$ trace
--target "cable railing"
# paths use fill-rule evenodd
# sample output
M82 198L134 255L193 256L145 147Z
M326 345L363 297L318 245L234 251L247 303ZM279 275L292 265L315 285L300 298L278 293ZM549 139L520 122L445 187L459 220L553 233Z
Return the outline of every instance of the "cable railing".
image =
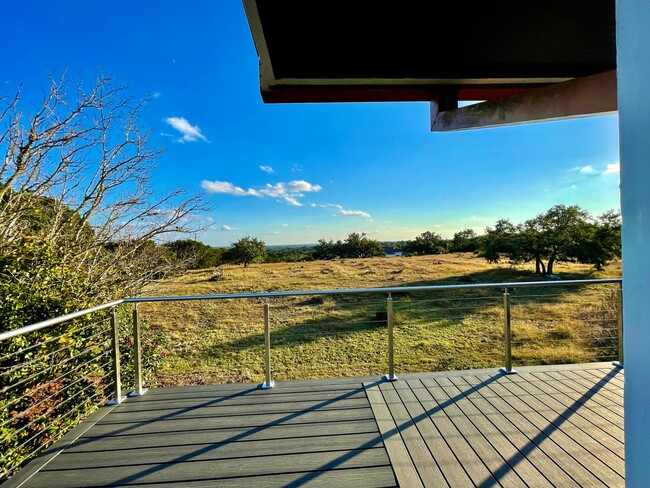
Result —
M192 302L208 301L220 304L217 321L195 314L206 329L201 340L219 354L214 364L243 364L254 373L237 378L246 382L262 377L261 388L273 388L277 377L283 380L311 376L383 376L389 381L396 381L400 373L499 366L505 374L516 374L515 365L608 361L623 366L622 336L623 332L621 279L496 283L327 290L309 290L251 293L125 298L0 334L0 482L10 476L23 462L43 450L101 404L119 404L124 398L123 389L130 390L129 397L146 393L142 355L141 318L143 304L177 302L187 309ZM454 357L454 340L467 341L482 359L473 362ZM431 338L453 326L464 332L464 337L446 341ZM120 355L127 339L129 349L128 366ZM187 344L188 355L201 348L201 344ZM311 368L313 373L296 375L296 368ZM124 366L129 368L128 388L124 388ZM318 342L318 349L308 347Z

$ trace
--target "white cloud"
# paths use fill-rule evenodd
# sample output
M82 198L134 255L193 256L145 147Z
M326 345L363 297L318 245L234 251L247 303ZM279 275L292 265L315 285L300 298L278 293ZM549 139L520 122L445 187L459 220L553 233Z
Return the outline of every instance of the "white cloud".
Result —
M318 206L317 205L316 203L312 203L311 202L310 207L314 208Z
M597 171L590 165L586 165L588 166L581 167L579 170L580 173L587 174L594 173Z
M601 174L605 175L619 173L620 171L620 163L614 163L612 164L607 164L605 171Z
M272 174L274 171L272 167L270 166L264 165L260 165L259 167L261 171L266 172L264 173Z
M364 211L360 210L350 210L344 209L341 205L335 204L329 204L325 205L319 205L324 208L330 207L339 209L339 214L343 216L352 216L361 217L365 218L370 219L372 218L370 214Z
M358 210L350 210L340 209L340 214L344 216L357 216L367 218L371 218L370 214L364 211Z
M221 231L232 231L239 230L235 228L228 225L222 225L220 228Z
M242 188L236 186L229 182L213 181L204 180L201 184L202 188L211 193L224 194L228 194L238 196L254 195L251 189L247 190L243 190Z
M283 223L282 225L283 227L287 227L290 225L287 223Z
M181 138L176 140L176 142L195 142L201 140L208 142L207 138L202 133L199 127L195 125L191 125L188 120L183 117L168 117L164 121L183 135Z
M240 196L269 197L279 199L292 206L302 206L298 199L304 196L305 193L321 191L322 187L318 185L314 185L304 180L295 180L288 183L281 182L274 184L266 184L263 188L257 189L252 188L244 189L228 182L203 180L201 184L202 188L211 193L226 194Z
M161 97L162 93L163 92L158 91L154 91L151 96L153 99L157 99Z

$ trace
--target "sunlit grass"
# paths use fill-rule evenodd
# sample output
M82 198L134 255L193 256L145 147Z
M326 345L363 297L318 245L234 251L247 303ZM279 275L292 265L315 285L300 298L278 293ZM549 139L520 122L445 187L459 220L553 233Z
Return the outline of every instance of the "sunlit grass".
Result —
M386 295L356 295L330 295L270 298L274 379L280 380L348 376L380 375L387 372ZM213 271L197 271L160 283L147 292L151 295L195 295L317 289L333 289L522 281L539 281L528 267L495 266L469 253L405 258L383 258L252 265L248 267L225 266L223 281L209 281ZM165 385L216 382L263 381L263 299L147 303L140 305L141 315L168 336L171 346L158 382ZM503 289L493 289L427 293L397 293L393 295L395 316L395 352L397 373L458 369L497 367L503 365ZM616 325L615 296L612 285L585 287L549 287L512 290L513 359L516 365L569 363L611 359L615 351L615 341L608 337ZM620 277L620 267L618 263L597 274L584 265L560 264L556 270L563 279Z

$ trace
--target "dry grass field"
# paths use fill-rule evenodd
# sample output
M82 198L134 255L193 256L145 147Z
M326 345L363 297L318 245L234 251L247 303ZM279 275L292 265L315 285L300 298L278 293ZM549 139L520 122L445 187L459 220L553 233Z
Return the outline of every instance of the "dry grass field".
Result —
M224 277L219 281L210 281L213 270L194 271L156 285L147 291L149 295L199 295L229 293L480 283L541 280L526 266L492 265L472 254L449 254L432 256L262 264L223 267ZM277 380L384 374L387 370L386 294L328 295L270 298L273 376ZM172 385L221 382L263 381L263 299L228 299L207 301L144 303L140 305L141 317L163 331L170 341L164 367L158 377L158 385ZM396 373L440 370L494 367L503 365L503 289L496 289L394 294ZM515 289L512 293L513 362L515 366L526 364L552 364L614 359L616 340L616 303L615 284L584 287L547 287ZM556 270L560 279L620 277L620 263L614 263L602 272L594 272L590 267L576 264L559 264Z

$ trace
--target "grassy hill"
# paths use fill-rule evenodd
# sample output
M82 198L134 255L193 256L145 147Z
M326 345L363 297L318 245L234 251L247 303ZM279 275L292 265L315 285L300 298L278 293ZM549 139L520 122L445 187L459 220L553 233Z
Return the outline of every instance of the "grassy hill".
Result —
M539 281L527 266L492 265L472 254L448 254L433 256L261 264L246 267L225 265L223 279L211 282L212 270L195 271L159 284L147 292L151 295L194 295L295 290L332 289L523 281ZM387 349L385 315L386 295L343 295L288 297L271 299L272 361L275 380L382 374L387 372ZM140 306L141 316L163 331L169 340L170 346L158 383L164 385L263 380L263 299L210 301L146 303ZM427 293L399 293L394 295L396 373L502 366L503 361L503 322L502 289ZM615 352L616 303L614 285L582 287L550 287L518 289L512 292L513 359L515 365L581 362L612 359ZM556 271L562 279L620 277L620 263L614 263L598 274L586 265L559 264Z

